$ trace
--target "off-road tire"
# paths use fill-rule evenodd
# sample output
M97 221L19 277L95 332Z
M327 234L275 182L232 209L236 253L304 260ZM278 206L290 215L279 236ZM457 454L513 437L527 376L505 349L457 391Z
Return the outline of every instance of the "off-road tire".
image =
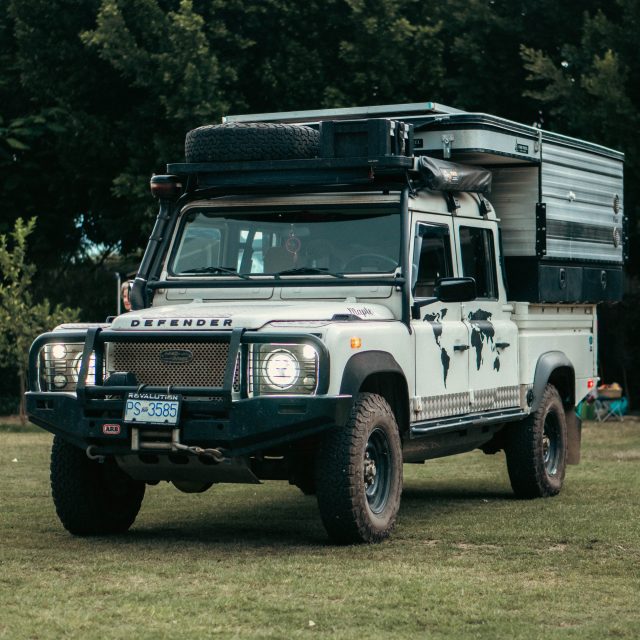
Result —
M526 498L549 497L558 494L562 487L565 475L567 456L567 428L565 414L560 396L556 388L549 384L545 389L538 409L521 424L509 426L505 450L510 481L514 492L519 497Z
M361 393L356 398L347 424L328 432L321 443L316 468L316 482L318 503L322 520L331 540L340 544L378 542L388 537L394 526L399 508L402 488L402 453L398 427L392 411L386 400L377 394ZM366 484L372 480L371 464L373 460L376 470L374 484Z
M103 463L89 459L84 451L74 446L58 436L54 436L51 457L51 484L53 499L58 516L64 527L72 534L82 536L115 534L125 532L133 523L139 511L145 491L145 484L129 477L112 458L107 458Z
M185 141L185 157L187 163L196 163L273 160L315 158L319 153L319 132L313 128L301 125L270 123L224 123L226 124L202 126L188 132Z

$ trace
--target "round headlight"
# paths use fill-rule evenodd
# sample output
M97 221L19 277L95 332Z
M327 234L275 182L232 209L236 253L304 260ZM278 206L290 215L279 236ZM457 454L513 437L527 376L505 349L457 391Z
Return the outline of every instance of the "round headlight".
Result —
M92 354L89 359L87 375L86 379L86 383L91 385L95 384L95 356L96 355ZM79 353L74 360L73 364L73 368L75 375L75 381L78 382L79 378L82 360L82 353Z
M263 374L265 380L272 388L282 390L292 387L298 380L300 373L300 367L297 358L290 352L284 349L277 349L268 354L264 360L263 365Z

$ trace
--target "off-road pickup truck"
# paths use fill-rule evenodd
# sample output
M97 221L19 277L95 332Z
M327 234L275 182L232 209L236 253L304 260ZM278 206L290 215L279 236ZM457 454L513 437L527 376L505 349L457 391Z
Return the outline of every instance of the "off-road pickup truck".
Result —
M480 449L489 454L504 450L513 491L524 498L553 496L562 489L567 464L579 460L580 426L573 409L597 381L596 302L621 297L624 250L621 153L491 116L426 104L228 117L223 124L201 127L186 134L186 162L168 165L167 174L150 180L161 209L131 291L133 309L106 324L62 326L37 338L30 352L30 382L26 400L30 420L55 434L50 468L53 498L61 523L74 535L124 532L135 521L147 486L168 480L184 492L201 492L220 482L260 483L264 479L286 479L307 494L316 494L322 520L332 542L378 542L390 534L399 512L404 464Z

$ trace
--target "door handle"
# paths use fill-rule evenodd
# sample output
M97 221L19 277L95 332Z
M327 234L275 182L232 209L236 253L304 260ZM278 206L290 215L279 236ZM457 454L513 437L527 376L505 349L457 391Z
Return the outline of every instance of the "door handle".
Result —
M510 343L504 342L499 342L495 344L496 348L500 349L504 349L510 346Z
M469 349L470 348L469 345L464 344L460 344L458 345L454 345L453 349L455 350L453 351L465 351Z

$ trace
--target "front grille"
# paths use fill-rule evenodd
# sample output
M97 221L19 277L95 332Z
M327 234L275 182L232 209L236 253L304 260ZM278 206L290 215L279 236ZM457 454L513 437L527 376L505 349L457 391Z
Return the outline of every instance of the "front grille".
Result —
M134 373L139 384L159 386L211 387L222 387L229 349L229 342L192 343L176 342L165 342L159 343L146 342L142 343L111 343L110 370ZM234 374L234 390L239 390L239 367L237 362Z

